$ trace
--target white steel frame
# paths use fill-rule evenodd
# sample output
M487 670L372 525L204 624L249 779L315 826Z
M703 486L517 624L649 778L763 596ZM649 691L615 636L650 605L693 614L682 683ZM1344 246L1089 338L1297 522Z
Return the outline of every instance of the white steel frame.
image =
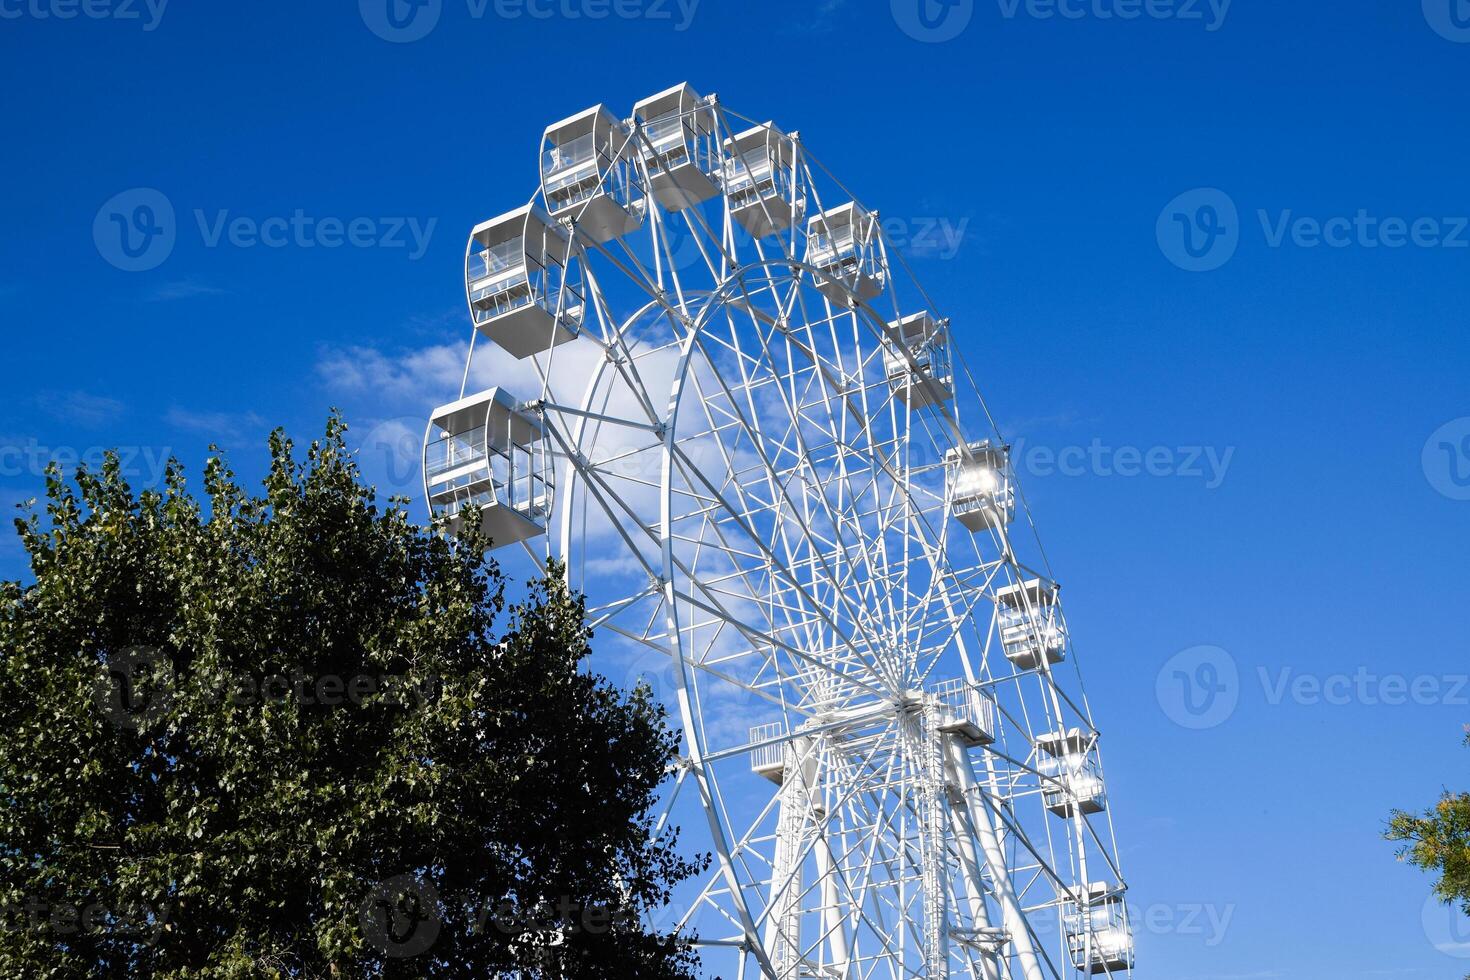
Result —
M969 532L952 517L951 461L979 438L1004 446L962 355L952 350L950 391L911 401L890 383L890 364L913 355L895 326L914 312L943 316L875 221L873 246L886 264L882 291L866 300L804 261L806 220L753 240L720 195L670 211L644 196L641 227L607 241L580 234L574 215L563 216L584 281L583 339L534 356L541 395L522 407L539 415L559 469L552 533L524 544L536 559L561 556L600 636L668 658L684 746L656 828L706 829L684 840L716 857L709 872L662 923L695 934L711 976L844 978L969 977L996 980L1131 975L1131 966L1097 969L1064 920L1083 890L1105 880L1112 896L1124 888L1110 814L1047 810L1060 787L1037 740L1048 732L1082 730L1100 767L1094 724L1070 639L1066 661L1018 671L1003 655L996 618L996 591L1039 576L1053 581L1020 491L1017 523ZM797 165L788 210L818 216L855 199L802 145L800 137L771 131ZM689 129L729 155L732 135L761 124L691 93L683 113L699 118ZM653 146L636 116L610 157L650 187ZM964 696L993 732L954 724ZM572 367L572 348L593 350L590 372ZM713 183L732 167L714 161Z

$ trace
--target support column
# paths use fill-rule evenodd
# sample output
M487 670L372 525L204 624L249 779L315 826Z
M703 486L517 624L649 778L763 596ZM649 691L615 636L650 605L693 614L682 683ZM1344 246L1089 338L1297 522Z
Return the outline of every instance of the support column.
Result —
M932 980L949 980L949 916L945 884L947 876L944 745L947 737L939 731L940 717L938 704L927 699L921 719L917 719L913 729L918 741L919 780L918 791L921 825L921 849L924 916L924 957L926 976Z
M968 814L964 810L964 798L956 791L951 801L949 813L953 836L959 852L967 894L967 906L974 929L986 930L992 927L986 902L981 868L975 843L975 833L969 822ZM980 955L983 980L1000 980L999 952L982 951Z
M801 961L801 913L803 893L803 842L810 820L817 765L810 736L795 736L787 745L780 798L774 863L764 944L773 968L775 980L798 980Z
M835 857L825 832L814 848L821 882L822 917L823 929L831 953L830 966L840 975L845 975L850 956L846 920L842 913L842 898L838 884Z
M977 784L967 750L955 739L949 736L945 741L950 770L961 793L986 861L1002 911L1003 926L1010 937L1011 947L1022 980L1045 980L1042 967L1011 881L992 812L993 802Z

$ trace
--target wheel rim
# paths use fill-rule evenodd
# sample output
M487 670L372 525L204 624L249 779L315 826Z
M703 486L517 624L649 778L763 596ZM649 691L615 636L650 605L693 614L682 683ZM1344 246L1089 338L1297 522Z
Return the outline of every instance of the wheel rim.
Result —
M812 265L800 223L764 241L742 235L727 192L702 207L668 214L645 198L640 231L602 243L570 233L601 350L569 395L564 347L535 359L542 392L537 405L561 459L559 533L531 553L565 559L574 585L588 593L592 625L618 644L668 658L667 695L685 731L684 752L662 820L705 826L717 863L671 921L699 927L711 956L727 949L741 975L1054 977L1099 972L1124 976L1132 963L1097 966L1093 930L1067 926L1081 887L1102 876L1121 883L1109 815L1085 813L1070 760L1046 748L1047 733L1084 732L1083 761L1096 764L1095 732L1085 698L1069 694L1046 656L1026 670L1008 661L1000 630L1001 593L1035 577L1003 523L971 533L956 524L949 458L965 444L966 420L989 420L972 382L955 373L954 396L918 407L888 382L888 358L903 356L896 331L904 316L932 306L917 283L902 284L880 227L875 233L883 280L878 289ZM940 680L975 684L992 715L994 743L961 753L974 784L963 792ZM797 166L789 190L810 201L803 214L825 216L846 193L794 138L781 136ZM752 121L705 103L717 144ZM779 783L753 771L756 756L783 775ZM995 931L1009 931L1009 945L997 953ZM640 157L638 177L650 187L648 161Z

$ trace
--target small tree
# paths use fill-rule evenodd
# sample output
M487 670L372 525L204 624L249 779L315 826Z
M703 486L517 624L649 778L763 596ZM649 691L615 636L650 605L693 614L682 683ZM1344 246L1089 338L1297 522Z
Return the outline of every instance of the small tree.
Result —
M671 833L652 839L650 811L678 744L647 690L624 693L580 669L590 650L581 601L570 594L557 567L511 603L499 567L484 558L483 541L451 541L412 525L399 500L380 510L343 443L345 427L336 416L302 463L277 431L263 497L247 497L218 457L206 466L207 513L171 462L162 491L133 494L111 456L98 474L79 470L74 486L49 473L47 519L17 521L36 581L0 585L0 975L200 978L291 977L689 977L696 965L686 938L645 929L642 916L703 865L679 857Z
M1470 793L1445 791L1435 805L1420 815L1398 810L1393 812L1386 835L1387 839L1401 843L1398 856L1419 868L1440 875L1434 887L1436 896L1447 905L1457 905L1463 913L1470 915ZM1470 746L1470 731L1465 743Z

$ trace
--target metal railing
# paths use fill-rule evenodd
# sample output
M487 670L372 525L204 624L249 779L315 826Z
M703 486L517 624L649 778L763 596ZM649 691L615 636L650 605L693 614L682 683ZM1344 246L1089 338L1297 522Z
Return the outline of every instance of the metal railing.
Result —
M473 429L430 442L425 451L424 469L426 477L431 484L441 475L474 463L486 461L486 426L482 425Z
M947 720L959 721L974 727L988 739L993 740L997 734L997 706L993 697L988 691L961 678L939 682L931 688L930 693L936 700Z
M607 142L595 147L590 133L561 145L548 148L543 154L541 170L547 207L553 215L558 215L570 208L598 196L606 195L626 207L632 200L633 183L627 159L616 155Z
M750 728L750 742L758 746L750 751L752 771L761 771L775 769L783 765L786 746L786 741L771 741L783 738L785 727L781 721ZM760 745L756 743L769 742L770 744Z

